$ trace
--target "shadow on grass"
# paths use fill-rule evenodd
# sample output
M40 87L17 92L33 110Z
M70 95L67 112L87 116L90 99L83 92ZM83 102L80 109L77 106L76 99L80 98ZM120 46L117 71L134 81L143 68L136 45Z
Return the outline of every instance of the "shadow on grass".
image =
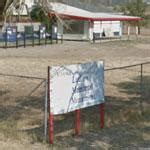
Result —
M26 132L28 134L29 132L27 131L39 127L39 132L35 132L38 136L42 136L43 139L43 134L44 128L43 130L44 117L43 119L44 113L44 97L36 97L32 96L34 97L26 97L28 98L22 97L16 99L14 103L9 105L0 106L0 133L1 131L4 135L9 136L14 135L13 138L16 139L14 138L18 139L18 133L22 134L22 132ZM34 132L31 132L31 136L33 133ZM39 133L40 131L40 135ZM16 134L16 138L15 136Z
M149 141L143 139L143 132L146 132L147 127L141 126L141 128L138 124L147 118L143 117L139 114L134 111L136 111L134 105L135 102L136 104L136 100L131 102L123 102L115 99L115 97L106 97L111 100L106 104L106 110L105 127L104 129L100 129L99 115L99 110L98 106L90 107L82 110L81 123L81 136L77 137L73 136L73 134L66 132L70 129L74 129L73 121L72 123L74 117L73 114L69 116L66 115L64 119L62 120L55 120L55 136L54 146L63 148L68 147L75 147L78 149L95 149L93 148L99 149L118 148L123 147L121 148L133 147L137 148L141 146L149 147L150 145ZM57 134L63 132L63 133L58 136L56 136ZM118 101L114 104L113 102L114 100Z
M127 81L119 83L120 84L115 84L115 87L116 85L119 89L119 91L125 93L129 95L138 95L136 96L142 98L142 100L149 100L150 98L150 76L143 76L142 80L142 84L141 81L141 80L139 76L138 76L134 78L133 77L132 81L127 82Z
M4 91L0 90L0 96L3 96L9 93L11 91L6 90Z
M30 97L26 98L22 97L20 98L19 98L15 101L13 105L1 106L0 105L1 114L2 114L0 118L2 120L6 120L10 118L12 118L12 119L16 117L16 116L20 116L16 118L20 119L21 117L21 116L27 113L30 113L30 110L32 114L32 109L36 109L39 110L44 111L44 98L42 97Z
M134 126L135 124L131 124L126 122L122 122L119 112L124 109L125 110L130 106L137 102L136 100L130 101L122 101L122 99L118 97L105 97L109 100L106 104L106 126L102 131L99 124L99 107L97 106L86 108L81 111L81 121L82 119L81 128L81 136L77 137L74 136L74 112L70 113L66 115L56 116L54 123L55 126L54 147L62 148L71 147L75 147L78 149L92 149L97 148L101 149L105 148L122 146L123 147L129 146L133 147L134 145L141 146L145 144L148 145L148 141L143 140L142 134L143 130L141 128ZM29 119L28 124L24 124L26 125L25 129L19 129L16 128L15 132L19 132L21 130L21 132L27 134L32 139L31 142L43 142L43 134L44 130L43 123L44 122L43 117L41 113L43 113L43 97L40 98L36 97L32 97L29 99L23 100L19 100L16 107L12 107L3 108L4 113L6 116L1 118L1 122L7 119L10 121L14 121L11 123L12 127L15 123L13 122L24 121L24 118ZM120 119L121 122L115 123L116 118ZM111 119L111 125L109 126L108 120ZM5 112L8 112L9 109L9 114L6 115ZM147 132L145 127L143 131ZM7 133L12 136L13 134ZM40 114L38 112L40 108ZM39 120L39 115L41 118ZM24 116L22 119L22 115ZM31 121L30 119L31 116ZM9 123L11 122L6 122Z
M99 107L97 106L86 108L81 111L81 121L82 119L81 128L81 134L78 138L73 136L74 134L74 112L69 113L65 115L56 116L54 121L55 133L55 142L54 146L62 148L71 147L75 147L78 149L95 149L113 148L140 147L146 147L150 146L149 141L143 139L143 132L147 133L150 128L143 126L139 126L139 123L146 121L150 121L148 119L150 112L144 116L140 116L136 111L138 110L137 106L139 99L139 76L130 82L123 82L116 85L120 91L128 94L129 95L134 95L128 101L124 98L117 96L106 96L106 116L105 121L106 125L105 129L101 130L100 128L99 115ZM10 106L0 107L0 121L4 122L3 126L7 126L11 123L12 126L16 127L15 133L16 132L20 131L32 137L32 142L39 142L43 141L44 135L44 101L44 97L40 97L32 96L34 97L23 98L21 97L16 100L16 105ZM143 76L143 88L144 94L148 93L148 98L150 93L145 91L150 91L150 87L146 86L150 84L150 76ZM20 122L25 122L21 128L22 129L18 128L17 123Z

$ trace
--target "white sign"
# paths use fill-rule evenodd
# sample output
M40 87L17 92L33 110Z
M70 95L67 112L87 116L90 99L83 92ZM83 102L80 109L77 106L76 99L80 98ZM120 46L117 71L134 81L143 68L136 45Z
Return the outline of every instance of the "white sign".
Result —
M85 63L87 64L71 65L61 66L51 67L49 73L50 71L50 80L49 84L50 90L50 110L54 115L61 114L62 114L73 111L77 109L83 108L95 105L102 103L104 103L104 65L102 61L98 61L100 62Z

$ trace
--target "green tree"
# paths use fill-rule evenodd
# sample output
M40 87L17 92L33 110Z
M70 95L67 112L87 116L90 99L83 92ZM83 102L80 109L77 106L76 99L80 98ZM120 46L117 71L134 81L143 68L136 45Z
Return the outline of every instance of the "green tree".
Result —
M47 30L50 30L51 28L50 18L49 18L48 14L43 7L37 4L38 5L33 6L33 8L31 12L30 13L31 19L34 21L38 21L46 25L47 26Z
M130 24L135 25L139 26L138 27L138 31L140 34L140 27L146 25L147 23L147 17L145 16L146 6L146 5L143 0L135 0L131 1L125 5L123 5L118 9L121 11L126 15L137 16L141 17L142 19L143 17L143 20L135 22L130 23Z
M130 15L143 17L144 19L145 16L146 6L144 2L142 1L144 0L135 0L129 3L127 3L126 7L127 13L131 14Z

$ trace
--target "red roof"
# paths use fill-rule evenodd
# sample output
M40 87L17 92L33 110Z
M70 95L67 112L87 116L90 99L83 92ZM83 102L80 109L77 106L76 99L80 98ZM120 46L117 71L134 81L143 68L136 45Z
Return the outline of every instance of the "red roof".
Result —
M109 13L96 13L88 11L74 7L66 5L61 3L52 2L50 3L49 4L51 8L51 12L50 10L49 15L54 15L56 14L63 18L73 19L77 20L81 20L96 21L138 21L143 20L143 18L134 16L129 16L117 14Z

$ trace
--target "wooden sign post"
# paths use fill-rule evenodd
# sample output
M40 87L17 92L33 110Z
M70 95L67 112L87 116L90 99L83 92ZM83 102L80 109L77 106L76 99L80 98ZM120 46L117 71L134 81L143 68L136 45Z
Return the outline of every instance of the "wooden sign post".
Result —
M80 124L81 120L80 115L81 117L81 113L80 109L76 110L75 111L75 135L78 136L80 135Z

